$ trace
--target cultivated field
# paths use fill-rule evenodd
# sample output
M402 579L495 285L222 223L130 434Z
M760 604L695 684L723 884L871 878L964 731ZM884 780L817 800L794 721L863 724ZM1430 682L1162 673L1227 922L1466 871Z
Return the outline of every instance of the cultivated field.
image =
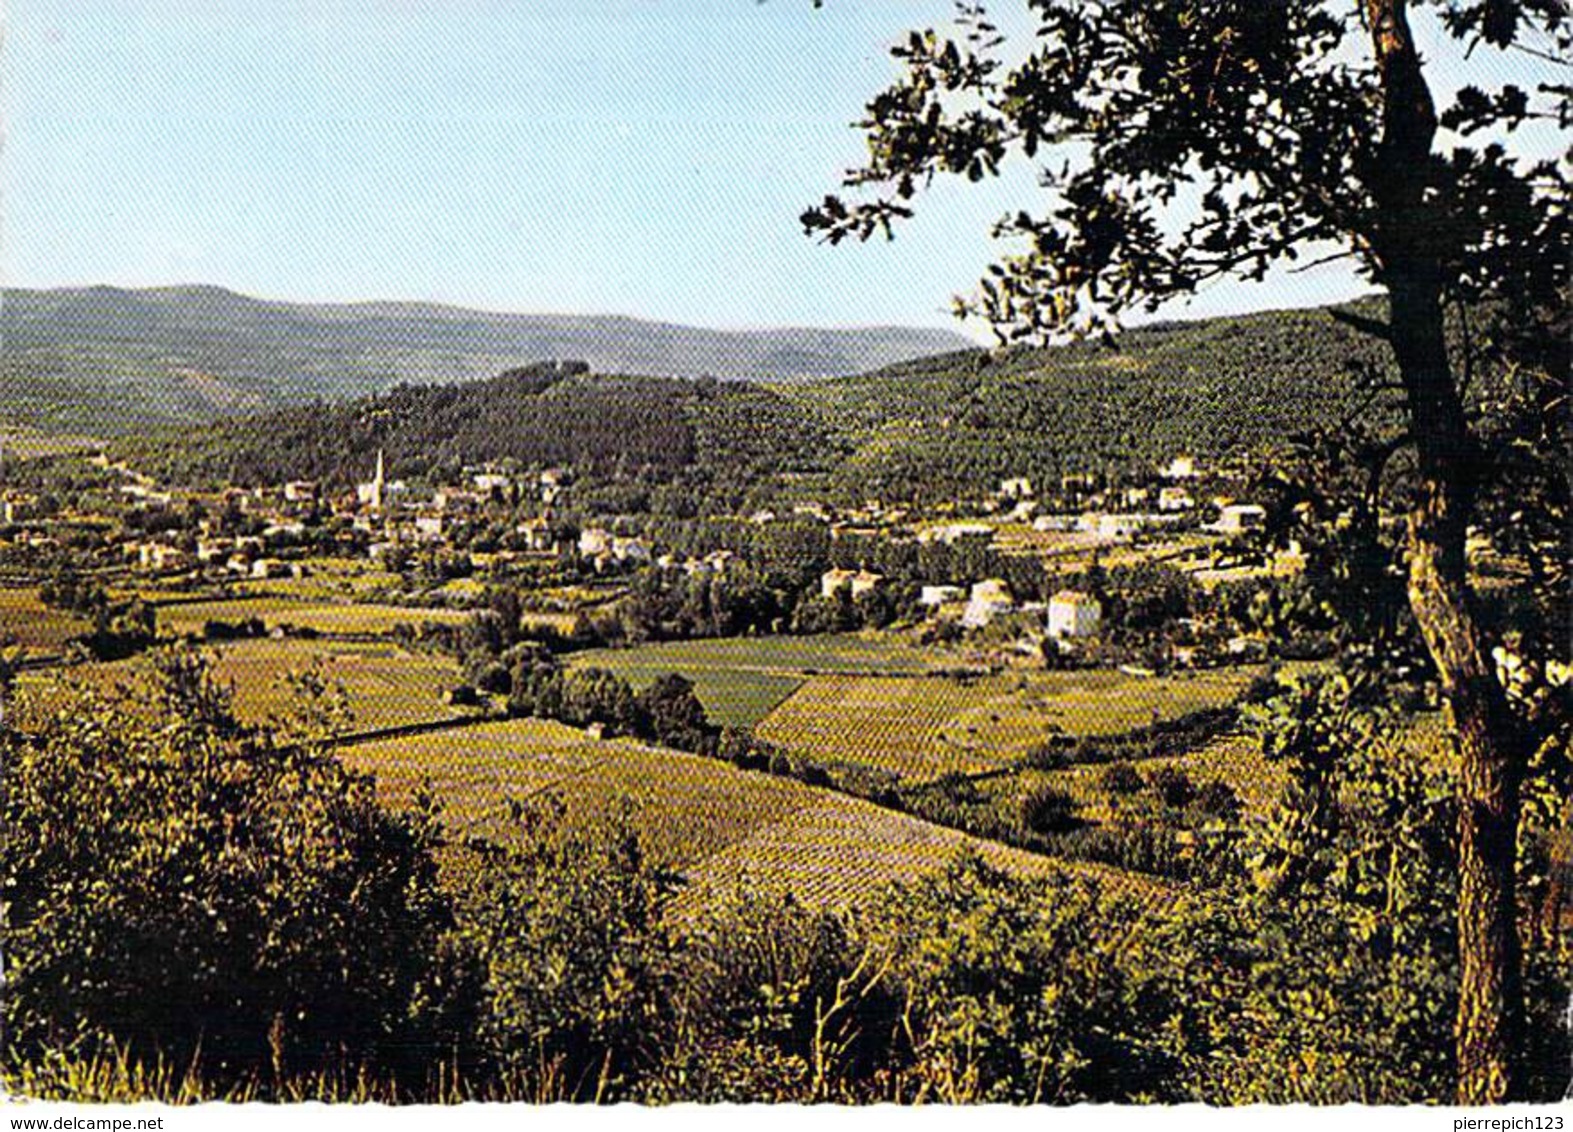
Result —
M1100 563L1106 567L1135 564L1140 562L1173 560L1210 547L1218 541L1217 536L1199 532L1156 532L1144 535L1136 542L1111 542L1094 532L1074 531L1038 531L1026 523L1001 523L995 527L994 544L1002 553L1034 556L1054 560L1054 565L1063 569L1089 564L1095 551Z
M366 594L400 585L400 575L382 569L380 565L363 559L328 557L312 557L309 562L309 572L303 577L237 581L234 585L236 592L245 595L267 595L304 600L357 598Z
M423 781L429 781L454 831L479 832L506 839L510 834L504 815L505 801L555 791L566 803L571 826L593 825L613 817L624 804L654 860L674 868L691 866L764 825L784 818L804 806L804 787L794 781L741 772L716 760L651 748L630 740L592 740L581 731L550 721L522 719L486 723L455 730L345 746L340 754L348 765L376 774L381 795L392 805L406 805Z
M663 675L677 670L691 681L710 721L716 725L751 728L801 685L803 677L755 671L731 671L710 667L693 668L641 657L642 650L597 650L576 655L571 662L574 667L601 667L627 679L636 691L642 690Z
M569 727L536 720L515 720L344 747L340 754L351 767L376 774L380 794L393 806L407 805L424 781L445 807L445 819L456 834L481 833L503 839L524 834L505 820L505 799L552 792L564 802L570 827L596 824L625 811L653 860L683 873L691 887L681 903L694 907L708 896L739 886L784 893L818 906L845 904L871 894L882 884L943 867L960 849L971 848L998 866L1027 874L1067 867L1038 856L980 840L849 797L693 755L651 748L626 740L596 741ZM1105 873L1117 883L1146 883L1109 870Z
M2 589L0 593L0 646L21 645L29 657L47 657L60 655L69 640L91 628L86 622L67 613L45 606L39 600L35 589Z
M457 681L456 667L442 659L403 652L391 646L336 644L262 639L233 642L216 649L215 676L234 685L236 714L246 721L260 723L286 714L292 705L285 677L290 671L305 671L317 666L329 681L343 683L353 716L352 731L363 732L453 718L464 713L443 702L442 692Z
M160 633L167 636L201 635L206 621L237 623L259 617L269 629L286 626L326 635L381 635L390 633L399 623L417 627L425 623L456 624L464 622L470 616L466 611L344 602L302 601L280 596L260 596L209 601L173 603L160 606L157 611Z
M943 869L963 849L977 853L994 866L1023 875L1041 875L1071 867L1042 856L973 837L848 796L816 791L817 797L789 821L770 824L711 857L690 875L691 891L684 896L688 907L698 907L715 895L740 890L787 893L811 907L847 907L878 892L881 887ZM1109 874L1132 883L1140 883L1110 869Z
M917 645L890 635L841 634L810 637L765 637L654 643L626 649L599 649L574 655L572 665L601 667L628 679L639 690L661 675L676 672L693 681L697 695L713 723L753 728L813 675L826 673L891 674L930 672L959 664L958 655Z
M1288 779L1282 766L1268 762L1262 755L1259 740L1250 734L1225 734L1180 757L1141 759L1134 764L1148 778L1163 765L1181 768L1199 789L1217 780L1232 787L1248 812L1264 813L1279 796ZM985 794L1005 798L1018 796L1040 785L1049 785L1068 794L1074 802L1079 819L1098 823L1124 821L1100 781L1108 766L1100 762L1051 771L1030 769L977 784Z
M1248 810L1263 813L1279 798L1289 779L1283 764L1267 760L1261 751L1261 740L1256 736L1244 733L1223 735L1182 757L1170 760L1151 760L1154 768L1167 763L1183 769L1194 781L1201 782L1218 779L1232 786Z
M1042 726L1017 736L1014 744L999 742L1005 729L992 727L982 736L972 718L1001 719L1001 710L1020 715L1015 699L1019 681L1012 677L988 677L966 681L934 677L886 677L824 676L813 678L766 718L757 731L760 737L817 762L857 764L890 771L909 781L925 781L950 772L975 772L1001 766L1043 734Z
M1166 676L1135 676L1114 670L1032 673L1025 701L1028 708L1039 712L1055 729L1066 734L1088 736L1116 734L1199 710L1229 704L1242 695L1262 669L1257 667L1232 668L1177 672Z
M1228 704L1246 688L1254 671L1240 669L1178 674L1162 678L1132 676L1112 671L1015 673L981 678L824 676L813 678L766 717L757 734L801 756L822 763L859 764L889 771L908 781L921 782L952 772L974 773L1011 764L1053 733L1088 736L1118 733L1202 708Z
M203 648L217 680L232 687L235 714L246 723L261 724L288 719L295 704L287 680L288 674L319 670L330 686L342 684L352 716L348 730L351 734L456 719L473 713L443 702L443 691L458 682L457 667L444 659L405 652L390 645L256 639ZM150 657L146 654L119 661L83 663L58 672L42 670L24 675L24 682L49 700L56 677L107 689L118 684L133 688L147 686L156 678Z
M960 654L916 644L892 634L851 633L808 636L775 636L665 642L641 645L631 649L599 650L583 654L583 662L609 668L622 663L691 675L705 671L753 671L784 675L807 675L830 673L920 674L958 665Z

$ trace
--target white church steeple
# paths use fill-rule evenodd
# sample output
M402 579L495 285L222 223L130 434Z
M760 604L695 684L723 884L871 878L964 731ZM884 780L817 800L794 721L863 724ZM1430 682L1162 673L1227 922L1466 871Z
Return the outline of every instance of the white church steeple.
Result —
M370 482L357 485L357 495L360 503L376 511L382 511L384 507L386 485L385 480L385 462L384 451L379 447L374 476Z

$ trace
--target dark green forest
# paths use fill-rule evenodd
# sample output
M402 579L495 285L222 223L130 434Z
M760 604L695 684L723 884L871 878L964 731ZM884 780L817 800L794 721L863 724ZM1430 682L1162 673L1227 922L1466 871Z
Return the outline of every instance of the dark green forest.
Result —
M443 479L479 464L511 462L520 468L566 466L590 482L704 480L709 476L753 478L780 470L819 471L834 449L829 432L784 395L757 385L590 374L583 363L543 363L509 371L485 381L455 386L404 386L375 398L338 404L314 403L261 417L218 422L194 437L183 429L120 442L113 448L150 474L173 483L200 485L259 485L306 477L341 488L369 477L379 450L385 451L389 476Z
M1129 330L1111 342L1086 341L1045 348L1015 348L992 354L981 351L923 359L860 377L805 385L795 392L855 446L854 456L836 472L839 483L875 495L938 498L992 487L1003 477L1025 475L1049 484L1068 474L1149 472L1180 452L1211 462L1340 421L1365 401L1364 390L1381 371L1379 345L1327 308L1159 324ZM1363 303L1339 311L1365 312Z
M889 498L932 501L991 490L1003 476L1028 475L1045 484L1077 472L1146 473L1181 451L1209 462L1340 421L1363 406L1368 385L1381 373L1377 344L1327 309L1156 325L1132 330L1111 343L1085 342L1045 348L943 354L849 378L771 385L592 375L583 363L540 363L460 386L404 386L373 398L339 404L315 403L258 417L217 422L198 435L172 429L118 442L115 448L151 474L178 484L262 484L304 476L343 486L367 477L379 448L386 449L391 476L441 476L471 464L512 460L522 467L565 465L593 479L733 485L788 473L805 477L837 499Z

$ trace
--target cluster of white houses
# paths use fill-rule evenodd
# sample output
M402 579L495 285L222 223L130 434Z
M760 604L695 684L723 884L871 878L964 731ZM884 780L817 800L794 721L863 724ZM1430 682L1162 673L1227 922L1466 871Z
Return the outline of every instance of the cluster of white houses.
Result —
M1196 504L1189 500L1182 507L1151 512L1086 512L1078 514L1054 514L1039 516L1033 522L1033 528L1040 532L1077 532L1093 536L1100 541L1110 543L1126 542L1138 535L1180 525L1186 521ZM1264 526L1267 512L1259 505L1222 498L1213 501L1219 516L1213 523L1202 525L1201 529L1223 534L1240 534Z
M339 496L328 492L316 480L296 479L271 488L229 489L203 500L216 504L218 513L245 516L247 535L223 534L228 524L216 515L201 519L193 547L191 535L173 531L130 538L117 545L116 556L133 567L162 574L202 569L236 578L265 578L299 574L298 549L306 539L320 536L323 517L341 520L336 537L348 549L360 544L372 558L380 558L401 545L441 545L462 524L483 518L491 504L502 503L512 508L538 499L542 513L515 521L513 532L519 553L552 554L573 550L597 570L652 564L693 573L724 574L734 556L730 550L716 550L702 557L678 561L669 556L657 556L649 539L626 537L601 528L585 528L573 542L552 519L553 505L572 477L566 470L553 468L534 473L534 482L488 468L466 469L464 482L419 491L388 475L386 456L379 450L370 477ZM120 473L125 482L116 489L129 501L151 512L169 508L175 500L171 493L158 490L150 479L99 456L94 464ZM30 499L11 492L0 499L0 516L11 524L29 513ZM500 551L487 558L513 558L515 551Z
M203 570L241 579L299 576L299 547L309 538L321 538L324 516L342 521L334 537L346 554L363 545L374 558L401 544L438 544L450 535L456 525L481 516L492 502L520 503L521 485L514 477L490 469L466 470L464 482L418 493L402 481L388 478L385 454L378 452L371 478L334 497L316 481L298 478L271 488L230 488L215 494L195 493L189 497L210 506L209 514L199 521L194 538L189 531L167 530L124 538L113 550L120 562L158 574ZM122 477L114 491L137 508L150 512L168 510L176 501L174 494L160 488L149 478L98 454L90 462ZM527 552L554 552L562 549L548 516L521 520L516 531ZM9 492L0 497L0 520L11 526L34 519L34 499L21 493ZM540 472L533 486L547 512L569 475L559 468ZM619 556L639 556L638 540L618 540ZM237 534L226 517L243 516L245 534ZM26 530L15 541L28 541Z
M1046 615L1045 629L1048 637L1064 641L1096 637L1101 627L1102 607L1094 596L1068 588L1056 593L1046 605L1039 603L1018 603L1008 582L999 578L988 578L966 587L947 584L923 585L920 590L918 603L936 616L948 612L964 627L974 629L985 627L998 617L1017 613ZM821 596L828 599L844 591L854 598L878 590L886 583L883 575L868 570L839 568L826 571L821 577Z
M1030 523L1037 532L1077 533L1105 543L1127 542L1142 534L1189 523L1204 503L1197 497L1196 484L1204 475L1192 457L1180 454L1157 472L1157 482L1105 489L1098 476L1082 473L1063 476L1057 500L1062 508L1068 503L1075 509L1047 510L1036 496L1031 479L1019 476L1002 479L996 492L985 504L985 509L999 514L1004 521ZM1217 512L1217 519L1201 528L1222 534L1239 534L1264 525L1266 514L1263 508L1222 495L1206 500ZM951 543L988 534L992 528L982 523L958 523L929 530L919 537Z
M259 579L301 576L302 568L298 562L284 559L270 553L280 535L296 536L304 529L291 524L277 524L266 529L261 536L228 537L205 533L198 537L194 551L155 538L129 541L121 544L121 552L125 560L145 570L162 573L179 572L201 567L220 571L232 577Z

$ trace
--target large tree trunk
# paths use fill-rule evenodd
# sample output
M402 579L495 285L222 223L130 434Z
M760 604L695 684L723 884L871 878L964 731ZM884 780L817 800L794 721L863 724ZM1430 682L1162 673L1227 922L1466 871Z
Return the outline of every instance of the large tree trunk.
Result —
M1440 304L1423 284L1419 294L1396 280L1390 291L1393 344L1405 381L1420 467L1419 498L1409 520L1409 600L1440 677L1444 701L1459 756L1458 806L1460 999L1457 1027L1458 1101L1467 1104L1496 1103L1512 1097L1522 1004L1515 908L1515 860L1521 755L1518 724L1497 678L1487 644L1473 615L1464 554L1473 460L1455 387L1447 375Z
M1466 535L1477 473L1476 452L1447 356L1442 313L1442 281L1425 196L1437 119L1406 19L1406 0L1366 0L1366 12L1382 82L1383 108L1382 166L1370 178L1382 227L1375 241L1390 297L1390 340L1405 389L1418 462L1419 496L1410 518L1408 578L1409 601L1436 667L1459 758L1458 802L1460 998L1457 1023L1458 1101L1464 1104L1498 1103L1513 1097L1521 1012L1520 960L1515 915L1515 860L1522 756L1518 723L1497 678L1487 642L1474 615L1465 557Z

